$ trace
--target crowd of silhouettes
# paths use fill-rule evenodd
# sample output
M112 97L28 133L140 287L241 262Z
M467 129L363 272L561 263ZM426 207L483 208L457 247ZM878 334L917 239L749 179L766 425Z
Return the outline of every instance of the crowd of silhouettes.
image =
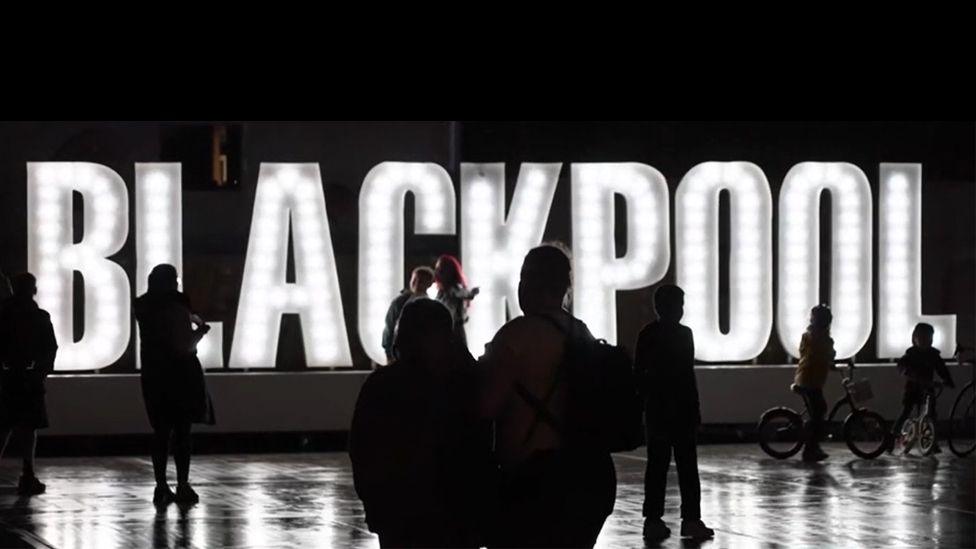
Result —
M580 395L593 388L578 386L580 362L591 359L586 349L611 349L566 309L572 278L570 257L560 245L542 245L527 252L520 273L518 296L521 313L499 329L477 360L469 353L465 331L468 308L479 288L469 288L460 263L453 255L440 256L433 267L419 266L412 271L409 284L392 302L386 316L382 342L388 364L369 374L356 401L349 440L355 489L364 506L367 524L385 547L592 547L615 504L616 474L609 447L580 430ZM701 519L701 488L697 460L697 434L701 423L693 331L682 324L684 292L676 285L662 285L655 290L653 304L658 317L639 332L632 366L627 362L629 388L643 406L643 440L647 447L643 536L649 541L662 541L672 533L664 517L667 473L673 457L679 482L682 538L707 539L715 534ZM192 424L214 424L215 414L196 347L209 329L181 291L175 266L160 264L149 273L147 292L134 301L140 337L141 384L147 416L153 431L151 453L156 485L152 502L194 504L200 499L189 483ZM46 490L33 471L37 431L48 426L44 380L52 372L58 347L49 314L36 305L37 279L27 272L8 279L0 275L0 457L13 433L22 442L23 470L17 489L21 495L36 495ZM819 304L810 311L810 323L799 344L800 355L792 389L802 396L809 411L803 460L820 461L828 457L821 448L826 410L823 388L835 357L829 306ZM933 342L933 326L920 322L912 334L912 345L897 362L906 379L902 412L893 427L894 433L930 390L936 373L951 387L952 379ZM177 470L176 492L168 484L167 463L171 448Z
M570 257L561 246L545 245L532 249L523 260L517 296L522 313L497 331L477 361L468 353L463 328L467 303L477 292L469 291L456 258L441 256L435 269L438 300L426 299L411 290L396 298L405 302L394 330L390 365L371 373L357 400L350 435L350 449L356 490L363 503L369 529L378 534L382 547L592 547L614 507L617 477L609 449L582 435L573 423L579 420L578 395L590 388L573 387L580 350L599 343L584 324L564 307L572 280ZM659 319L641 331L630 390L644 398L649 461L646 475L645 538L659 540L670 534L663 522L665 479L673 449L678 468L682 499L682 536L703 539L714 534L701 520L695 434L700 422L692 332L681 324L683 293L675 286L663 286L654 294Z

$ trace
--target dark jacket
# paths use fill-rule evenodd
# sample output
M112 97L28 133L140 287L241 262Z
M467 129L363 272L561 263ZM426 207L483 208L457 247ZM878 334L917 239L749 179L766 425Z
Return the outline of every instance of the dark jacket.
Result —
M699 397L694 367L694 344L692 331L679 323L656 321L645 326L639 334L635 354L635 371L641 392L646 400L647 427L649 433L660 433L695 429L701 422Z
M394 358L393 350L394 338L396 324L405 305L415 296L410 291L405 289L392 301L388 309L385 319L385 325L382 337L382 344L389 362Z
M18 425L34 428L43 428L49 426L44 399L44 378L53 371L56 352L58 348L49 314L38 307L32 298L10 297L0 303L0 373L0 426L7 428Z
M350 447L355 489L364 506L367 525L372 532L384 533L408 521L417 524L439 525L440 532L432 532L427 544L446 542L451 546L470 545L478 529L477 523L484 513L481 506L487 503L485 484L489 467L489 427L476 414L477 397L473 364L462 364L451 374L441 378L421 367L398 360L389 366L372 372L365 381L356 403L350 434Z
M205 383L202 367L196 353L196 346L203 335L201 331L192 329L189 302L183 294L178 292L149 292L135 300L135 312L140 334L141 377L144 400L150 422L155 429L176 422L213 423L213 413Z
M931 347L923 348L914 346L907 349L903 356L897 360L897 368L907 379L905 389L906 396L916 396L921 393L925 385L933 381L935 372L948 384L952 385L953 381L939 350Z

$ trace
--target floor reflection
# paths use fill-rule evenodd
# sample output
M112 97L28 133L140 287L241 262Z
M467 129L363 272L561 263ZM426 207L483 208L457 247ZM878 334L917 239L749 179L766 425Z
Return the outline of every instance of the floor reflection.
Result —
M153 485L150 461L142 458L39 459L39 473L48 486L48 493L31 499L18 498L12 487L17 475L12 461L5 462L0 479L0 546L83 548L142 547L378 547L375 536L366 530L360 505L354 493L345 453L271 455L203 456L194 459L193 470L201 503L191 507L169 506L158 511L151 503ZM753 445L721 445L700 448L703 516L718 531L715 539L699 545L672 536L659 547L869 547L873 546L968 547L974 546L974 460L942 455L934 458L886 457L872 461L851 459L843 446L826 445L832 456L825 464L809 465L796 460L769 460ZM619 484L617 504L598 541L598 547L641 547L644 453L640 451L617 456ZM665 519L676 533L679 528L677 482L672 468Z

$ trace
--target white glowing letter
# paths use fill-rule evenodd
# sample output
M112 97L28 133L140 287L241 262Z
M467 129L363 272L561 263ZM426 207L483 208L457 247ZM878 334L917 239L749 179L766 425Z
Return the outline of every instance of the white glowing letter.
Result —
M838 358L847 358L859 351L869 337L872 326L872 194L867 178L859 168L849 163L804 162L796 165L786 175L779 198L778 308L777 325L781 343L790 355L798 357L800 339L809 321L809 310L819 302L820 239L819 234L820 195L823 190L828 190L832 199L831 276L830 302L833 313L832 335Z
M675 195L676 282L685 291L685 310L684 323L694 331L696 358L707 361L739 361L752 359L764 349L769 337L773 321L772 290L772 200L767 179L759 167L749 162L706 162L693 167L681 181ZM722 333L719 324L719 195L722 190L728 190L730 209L729 287L729 325L727 333Z
M136 185L136 296L142 295L147 289L149 272L158 264L169 264L175 267L179 276L183 277L182 260L182 224L181 163L135 163ZM221 368L223 364L222 339L222 322L210 322L211 330L203 338L197 346L198 355L204 368ZM139 368L140 358L138 351L140 343L137 339L136 363Z
M640 288L660 280L666 272L670 259L669 237L668 192L664 177L655 168L639 163L577 163L572 165L572 225L574 265L574 313L586 323L593 334L612 343L616 342L616 290ZM624 198L627 209L627 254L616 258L614 232L614 197L617 193Z
M455 234L455 192L449 175L440 165L429 163L383 162L372 168L365 178L360 192L359 209L359 227L358 328L361 341L366 354L376 363L385 364L387 359L381 342L385 316L390 304L402 288L404 280L404 203L406 194L410 192L414 194L416 211L415 230L416 234Z
M481 354L485 345L506 321L506 303L511 317L521 315L517 292L522 260L529 250L541 243L556 186L561 165L557 163L547 164L522 163L507 217L505 213L505 176L503 163L481 164L466 164L461 165L462 235L461 251L466 273L471 284L480 288L480 296L471 304L466 332L470 351L476 356Z
M231 367L273 368L277 350L281 316L286 313L298 313L301 319L306 362L309 367L346 367L352 364L343 313L320 172L317 164L262 163L260 167L240 301L236 321L230 358ZM295 283L286 283L289 229L293 235Z
M118 174L106 166L84 162L27 162L28 184L27 202L28 216L28 269L38 278L38 305L50 313L59 348L55 364L56 370L95 370L111 365L125 352L130 333L130 309L129 280L121 266L107 259L121 249L128 234L128 199L125 184ZM84 330L80 341L74 341L73 312L73 271L78 271L84 279ZM79 242L73 243L72 191L81 194L83 206L83 235Z
M912 343L911 334L916 323L924 321L934 327L933 346L939 349L943 356L952 356L956 346L956 315L921 315L921 214L922 192L921 164L897 164L881 163L880 168L881 189L880 193L879 246L879 293L877 346L879 359L900 356Z

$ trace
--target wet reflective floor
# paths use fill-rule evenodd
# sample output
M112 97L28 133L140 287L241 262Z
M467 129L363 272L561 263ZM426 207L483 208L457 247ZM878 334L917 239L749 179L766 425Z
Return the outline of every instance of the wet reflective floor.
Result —
M0 471L0 547L48 547L108 549L114 547L257 547L379 547L375 536L366 530L360 505L354 493L348 459L344 453L315 454L201 456L194 459L192 476L202 503L184 510L172 505L159 514L151 503L153 484L149 458L128 457L39 459L38 475L49 485L46 495L19 500L14 491L19 463L6 459ZM942 454L936 457L885 457L872 461L858 460L841 445L825 445L832 457L822 465L807 465L795 459L780 461L769 459L754 445L717 445L700 447L703 517L718 533L702 547L974 547L974 459ZM616 456L619 480L617 506L600 535L599 547L645 547L641 538L644 450ZM677 482L673 470L669 479L667 521L676 533L679 527ZM687 547L696 545L671 537L660 547Z

